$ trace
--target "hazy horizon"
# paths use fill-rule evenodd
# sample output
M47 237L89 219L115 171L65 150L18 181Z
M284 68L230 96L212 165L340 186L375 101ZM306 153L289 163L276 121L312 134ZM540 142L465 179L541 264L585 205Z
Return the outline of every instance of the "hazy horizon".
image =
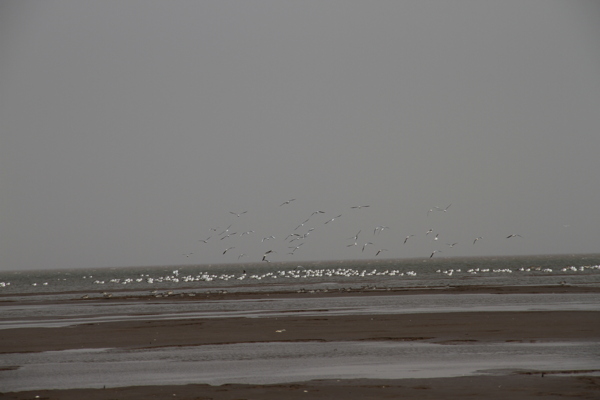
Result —
M213 264L244 262L338 260L385 258L419 258L440 257L599 253L600 222L594 204L600 193L600 25L600 7L593 1L408 2L155 1L104 2L52 0L43 2L5 1L0 3L0 240L1 270L87 268L156 265Z

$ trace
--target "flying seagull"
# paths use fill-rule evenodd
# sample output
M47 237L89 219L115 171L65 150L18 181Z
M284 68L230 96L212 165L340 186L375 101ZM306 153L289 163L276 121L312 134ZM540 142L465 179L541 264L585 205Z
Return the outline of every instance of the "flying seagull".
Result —
M432 258L434 254L438 252L443 252L440 250L434 250L431 254L429 258Z
M247 211L244 211L239 213L231 212L230 210L230 213L237 216L238 217L239 217L243 214L247 213Z
M473 242L474 245L478 240L482 239L481 235L480 237L476 237Z
M207 239L203 240L199 240L199 241L204 243L208 243L208 241L211 237L210 235Z
M333 218L332 218L329 220L324 223L326 224L333 221L337 218L341 217L341 214L337 216Z
M382 252L383 251L387 251L387 249L380 249L380 251L379 249L375 255L376 256Z
M289 204L296 199L291 199L286 201L279 206L282 206L288 204Z
M223 253L224 254L228 251L234 248L235 247L228 247L230 248L226 248Z
M522 237L521 235L517 234L511 234L505 238L518 237Z
M369 245L370 245L374 244L372 242L368 242L364 244L362 248L362 252L364 252L365 248Z
M404 245L410 237L414 236L416 236L412 234L407 236L406 237L404 241Z
M352 209L356 209L367 208L371 206L369 205L360 205L358 206L351 206Z
M433 208L436 208L436 210L446 212L449 208L451 205L452 204L448 205L445 209L442 209L436 206Z

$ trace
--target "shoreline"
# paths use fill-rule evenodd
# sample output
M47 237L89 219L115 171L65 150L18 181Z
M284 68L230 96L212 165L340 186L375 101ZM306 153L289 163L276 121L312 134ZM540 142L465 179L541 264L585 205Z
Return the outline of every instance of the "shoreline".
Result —
M32 327L0 330L0 354L54 351L95 348L112 348L141 351L161 348L246 343L291 342L333 342L337 341L364 342L374 341L431 343L444 346L499 343L598 342L600 337L600 311L485 311L391 314L298 316L291 309L290 315L261 318L228 317L222 318L194 318L171 320L138 320L81 324L67 327L44 328ZM500 371L495 374L472 375L447 378L371 379L337 379L271 384L228 384L217 386L202 384L121 387L101 389L71 389L26 391L3 393L0 385L0 397L11 399L77 399L81 398L105 400L117 398L138 399L175 397L181 399L294 398L342 398L353 399L394 397L423 398L462 398L466 397L497 399L510 397L514 399L551 398L589 398L600 396L600 370L564 371L557 367L543 371L518 370ZM65 301L109 304L116 299L136 302L184 299L188 301L266 299L282 297L312 298L338 296L397 296L439 293L460 295L478 293L501 294L538 293L587 293L600 291L594 287L558 286L466 287L435 289L414 289L320 293L217 293L206 296L155 298L151 296ZM10 366L0 369L9 373L19 366ZM23 305L40 303L25 301ZM14 301L4 305L16 305Z

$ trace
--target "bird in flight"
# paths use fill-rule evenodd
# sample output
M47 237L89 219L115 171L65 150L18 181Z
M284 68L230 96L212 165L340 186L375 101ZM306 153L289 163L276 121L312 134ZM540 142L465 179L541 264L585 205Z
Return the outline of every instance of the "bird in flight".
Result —
M374 235L375 235L382 232L383 230L388 229L390 228L387 226L377 226L374 230Z
M372 242L368 242L364 244L362 248L362 252L364 252L365 248L369 245L370 245L374 244Z
M426 236L427 235L432 232L434 231L431 229L430 229L426 232Z
M446 245L447 245L452 248L453 247L458 243L456 242L451 244L446 243Z
M207 239L203 240L199 240L199 241L204 243L208 243L208 241L211 237L210 235Z
M476 237L473 242L474 245L478 240L482 239L482 237Z
M523 237L521 235L517 234L510 234L510 235L505 238L519 237Z
M238 217L239 217L243 214L247 213L247 211L244 211L239 213L231 212L230 210L230 213L237 216Z
M279 206L282 206L288 204L289 204L296 199L291 199L286 201Z
M358 239L358 235L360 234L361 230L359 230L355 236L351 238L348 239L354 239L356 242Z
M387 251L387 249L381 249L377 251L375 255L376 256L382 252L383 251Z
M440 250L434 250L431 254L429 258L432 258L434 254L438 252L443 252Z
M404 241L404 245L410 237L414 236L416 236L412 234L407 236L406 236Z
M230 248L226 248L223 252L223 254L226 254L226 252L234 248L235 247L228 247Z
M451 205L451 204L449 205L445 208L443 209L439 207L436 206L434 207L436 210L446 212L449 208Z
M333 221L337 218L341 217L341 214L337 216L333 218L332 218L329 220L324 223L326 224Z
M237 232L232 232L234 233L230 233L220 238L220 240L222 240L229 237L237 234Z
M271 236L267 237L264 237L261 241L261 243L267 240L274 239L275 239L275 236Z
M369 205L360 205L358 206L351 206L352 209L356 209L367 208L371 206Z

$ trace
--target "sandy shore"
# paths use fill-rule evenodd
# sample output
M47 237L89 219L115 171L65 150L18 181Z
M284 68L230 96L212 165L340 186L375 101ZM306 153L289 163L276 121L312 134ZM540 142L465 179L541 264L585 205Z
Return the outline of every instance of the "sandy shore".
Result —
M541 311L537 312L486 312L302 317L294 316L267 318L227 318L114 322L88 324L61 328L25 328L0 330L0 353L33 352L86 348L122 348L141 349L174 346L285 341L295 342L312 341L423 341L450 345L454 344L484 342L592 341L597 342L600 337L600 311ZM282 399L309 398L314 399L447 398L527 399L538 398L600 398L600 377L597 371L564 371L557 365L555 370L513 373L495 376L471 376L452 378L385 380L330 380L268 385L186 385L153 387L147 386L123 388L60 390L0 393L0 398L17 399L138 399L161 398L196 399ZM367 293L348 295L377 295ZM301 294L279 294L288 296ZM398 296L408 292L398 292Z

